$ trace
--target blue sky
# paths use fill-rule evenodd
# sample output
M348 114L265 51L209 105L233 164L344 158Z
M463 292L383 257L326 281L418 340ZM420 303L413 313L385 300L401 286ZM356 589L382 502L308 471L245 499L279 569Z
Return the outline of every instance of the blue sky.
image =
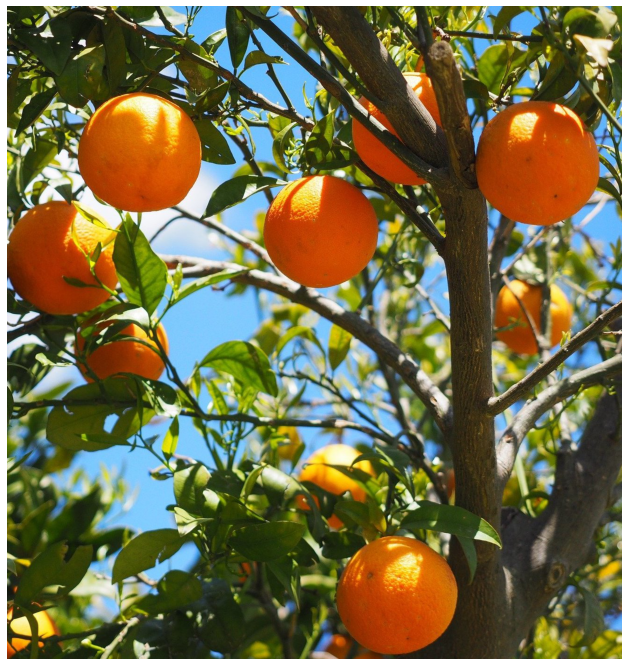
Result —
M188 298L167 314L163 322L168 334L172 360L183 378L188 376L195 362L217 345L230 340L249 338L260 323L252 289L237 298L227 298L223 292L205 289ZM156 459L146 452L139 450L129 453L124 449L115 447L105 451L78 455L73 467L83 467L94 478L98 478L101 464L117 468L132 487L140 488L134 505L118 522L130 525L142 531L172 526L173 522L164 508L174 501L171 482L158 482L149 477L148 470L156 465ZM222 259L224 255L215 244L215 239L201 225L180 220L173 223L154 245L156 251ZM302 96L304 82L308 97L312 99L315 92L315 81L258 30L257 35L268 53L282 56L290 64L276 67L278 75L295 105L303 113L307 113ZM183 205L195 213L202 213L214 187L227 179L240 164L240 156L236 146L231 146L238 163L234 167L203 163L201 177ZM255 214L267 206L263 195L259 194L223 214L222 222L235 230L252 229ZM620 221L612 202L586 228L590 235L605 242L615 241L620 234ZM224 26L225 7L204 7L194 25L193 32L197 41L202 41L211 33ZM208 456L201 439L189 424L182 424L178 453L207 461ZM243 73L243 80L273 101L283 103L262 65ZM150 575L157 576L167 567L185 567L195 556L193 547L182 551L169 562L152 571ZM266 129L254 132L259 159L271 161L271 140ZM142 225L148 236L169 218L167 212L144 215ZM83 382L77 370L72 369L52 372L45 385L69 378L78 383ZM312 432L301 431L310 450L330 440L320 436L314 441ZM281 12L275 21L285 32L292 34L292 19ZM217 52L219 63L231 68L226 41ZM327 340L329 328L327 322L322 321L316 326L320 340ZM534 21L526 18L515 27L522 31L530 28ZM147 436L163 431L164 425L147 427ZM100 207L109 221L115 222L115 211ZM436 294L440 304L447 311L447 302L442 294ZM97 209L99 204L88 197L85 201ZM575 217L579 222L590 208Z

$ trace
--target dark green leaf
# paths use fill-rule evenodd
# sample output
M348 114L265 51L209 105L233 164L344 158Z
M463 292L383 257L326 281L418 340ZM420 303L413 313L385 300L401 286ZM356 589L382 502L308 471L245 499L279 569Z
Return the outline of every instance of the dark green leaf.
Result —
M477 554L474 539L469 537L457 536L458 539L466 558L470 573L469 578L469 583L470 585L473 581L477 567Z
M622 196L614 185L608 180L604 178L600 177L596 189L606 193L613 197L617 202L622 207Z
M242 61L247 49L250 35L250 31L241 14L233 5L226 8L226 23L227 37L231 60L234 68L238 67Z
M293 137L292 129L297 125L296 121L288 124L275 134L272 146L272 152L275 162L281 171L287 174L290 173L290 169L287 165L285 159L285 144L294 138Z
M353 336L344 329L334 324L330 331L328 346L328 350L329 360L332 370L335 370L345 359L349 351Z
M80 108L84 106L91 100L105 100L109 94L109 87L103 76L104 69L106 64L106 57L104 45L98 46L84 49L70 59L61 74L55 77L60 96L70 105Z
M173 304L179 302L188 296L203 288L214 285L242 274L247 270L243 268L242 270L235 270L229 269L197 279L187 284L182 288L179 291L175 299L173 299Z
M555 51L552 56L550 65L538 89L533 97L536 100L541 100L552 101L557 100L567 94L573 88L577 81L577 74L565 65L565 59L563 53L559 51Z
M208 482L210 478L210 474L206 467L199 462L194 465L178 471L174 475L174 493L178 505L190 513L197 515L202 515L202 511L205 501L204 491L208 488Z
M20 42L24 43L37 57L46 68L56 75L60 75L63 71L70 54L73 36L69 24L61 18L50 21L47 28L44 32L34 31L17 30L16 35Z
M232 341L220 345L207 354L200 364L201 367L210 367L215 370L229 374L239 381L246 387L252 387L276 397L278 390L275 375L271 369L268 358L262 350L247 342L239 341Z
M286 182L279 179L268 177L252 175L246 176L238 176L223 183L216 188L211 196L203 217L211 217L243 201L258 192L274 187L286 185Z
M106 64L107 76L110 92L113 95L119 86L124 83L126 76L126 46L123 31L119 23L115 20L107 19L103 24L102 30L106 56Z
M219 130L209 118L202 118L195 121L194 122L202 143L202 159L208 162L220 164L234 164L236 160L233 156L226 139Z
M74 451L84 450L93 451L105 449L117 444L128 444L127 439L152 417L154 412L146 408L142 410L141 421L137 403L137 394L134 383L126 379L110 378L100 384L96 383L79 386L64 396L64 406L54 407L50 413L45 434L50 442ZM105 423L113 416L118 417L112 426Z
M20 120L16 131L16 135L20 133L32 125L38 119L48 106L56 94L56 90L52 88L39 93L33 96L26 105L22 111Z
M295 605L298 613L300 606L299 602L300 588L300 578L298 564L291 558L285 557L278 560L266 563L267 571L270 573L269 580L272 589L272 577L274 576L279 584L276 591L282 596L284 591L288 593L288 595Z
M252 51L245 58L243 71L259 64L288 64L279 56L272 56L267 54L262 51Z
M459 536L489 542L501 548L501 542L498 534L495 530L487 521L460 507L440 504L421 499L419 508L409 512L400 523L402 527L409 530L426 529L453 534Z
M246 526L234 531L229 539L229 543L235 550L248 559L260 562L268 562L286 555L295 548L305 532L305 526L299 523L287 521L278 521L264 524Z
M39 138L34 148L29 149L26 155L21 161L20 167L17 176L17 186L19 191L23 192L27 186L50 162L58 154L58 143Z
M333 532L326 534L323 538L322 556L326 558L336 560L351 557L366 544L363 538L356 534L346 531L340 532Z
M477 67L479 80L486 86L489 91L495 94L499 93L503 81L506 75L510 58L510 52L508 46L504 44L497 44L488 47L482 54L479 59Z
M305 157L308 165L313 166L323 163L333 144L335 111L332 111L316 123L310 134L305 144Z
M160 529L145 532L133 538L122 550L116 558L113 569L112 583L117 583L153 567L169 558L177 552L187 539L180 536L178 531L174 529Z
M154 312L162 298L167 285L167 267L151 248L150 244L138 226L127 215L116 238L113 253L113 258L117 273L123 290L130 302L142 306L150 315Z
M203 592L201 583L195 574L177 570L171 570L157 583L156 594L147 595L133 604L133 609L153 615L170 612L199 600Z
M22 576L15 599L18 604L29 608L46 586L61 585L58 596L66 594L76 587L84 577L91 562L93 550L92 546L79 546L69 560L64 560L69 548L64 541L52 545L34 559Z
M583 636L573 647L590 646L602 632L605 625L604 615L597 596L585 588L579 587L578 589L583 598L584 604L584 615Z
M209 612L208 619L200 624L199 635L204 644L211 650L224 654L233 652L245 638L245 623L243 614L241 609L234 599L228 584L224 580L216 578L203 584L203 600Z

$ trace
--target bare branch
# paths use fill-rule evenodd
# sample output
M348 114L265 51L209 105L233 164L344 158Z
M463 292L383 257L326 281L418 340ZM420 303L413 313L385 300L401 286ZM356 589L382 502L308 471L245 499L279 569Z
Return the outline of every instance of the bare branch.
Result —
M304 287L283 277L273 275L257 270L249 270L231 279L235 282L242 282L277 294L291 301L305 306L347 331L384 359L387 364L397 372L406 384L424 404L443 432L447 433L450 429L452 416L449 401L416 362L359 315L345 310L335 301L325 297L315 290ZM168 265L182 264L184 277L200 277L213 274L227 269L240 271L243 267L237 264L175 255L160 255Z
M607 325L620 317L622 310L622 300L600 315L597 319L584 329L575 335L557 352L546 361L540 365L523 379L511 387L501 395L488 401L488 413L494 416L502 412L517 401L523 397L541 381L557 368L568 358L588 342L603 332Z
M581 388L605 382L609 378L621 374L622 356L618 354L612 358L594 366L576 373L546 389L521 409L503 434L497 446L497 455L499 475L499 486L502 490L511 474L518 449L527 433L534 425L537 419L559 402L578 392Z

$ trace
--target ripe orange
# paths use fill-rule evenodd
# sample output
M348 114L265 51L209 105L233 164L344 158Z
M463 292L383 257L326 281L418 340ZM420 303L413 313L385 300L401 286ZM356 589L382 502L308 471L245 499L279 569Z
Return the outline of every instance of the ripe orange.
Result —
M352 639L341 634L334 634L325 648L324 651L330 654L337 659L346 659L351 649L354 642ZM358 651L354 658L359 659L383 658L382 655L369 651L365 650L362 646L358 646Z
M47 612L44 610L34 614L38 628L38 634L40 638L46 638L55 635L60 635L60 631ZM23 616L13 620L11 619L13 615L13 606L8 609L7 619L10 626L11 630L17 634L33 636L27 618ZM7 641L7 658L10 658L18 652L26 648L30 645L30 641L25 639L17 638L13 638L11 642ZM38 646L43 647L43 642L40 641Z
M149 93L133 93L112 98L100 106L86 125L79 144L78 160L80 172L86 184L99 198L119 209L138 212L162 210L180 203L194 184L200 172L201 160L201 144L197 130L188 115L173 102Z
M100 380L121 373L132 373L148 379L157 380L162 374L164 370L164 362L155 350L156 346L141 327L135 324L131 324L118 332L118 336L133 337L148 342L150 346L131 340L114 340L96 348L87 354L85 362ZM157 329L157 337L167 353L168 351L168 339L161 323ZM76 340L76 346L77 352L82 352L86 345L86 339L79 333ZM87 373L86 367L79 363L79 369L88 382L93 381ZM109 320L96 328L99 332L115 323ZM91 325L95 322L91 320L87 323Z
M50 314L76 314L90 310L109 299L109 294L91 274L85 253L91 255L99 243L104 247L96 263L95 271L99 280L110 289L114 289L118 281L112 257L112 230L106 230L91 223L81 216L73 205L56 201L35 206L19 219L9 238L7 250L7 271L9 279L18 294L39 309ZM71 278L92 286L85 287L69 284L63 277Z
M283 443L278 446L277 452L280 459L291 461L297 450L301 445L302 441L296 427L288 426L281 426L277 429L277 433L283 435L289 439L288 443Z
M346 567L339 582L336 598L337 608L343 623L353 638L370 650L385 654L403 654L420 649L433 642L446 630L453 617L457 600L457 585L453 574L445 559L421 541L403 536L389 536L372 541L357 552Z
M533 331L516 297L520 299L539 331L540 327L542 296L542 286L534 285L518 280L511 280L509 286L504 286L500 291L496 302L495 319L495 326L499 328L506 327L518 321L518 326L497 333L496 337L503 342L514 352L520 354L534 354L538 351ZM552 347L560 342L563 333L570 330L573 310L564 293L555 285L550 285L551 342Z
M352 126L352 133L355 150L365 164L382 177L392 182L407 185L423 185L426 181L419 176L362 125L354 120ZM440 125L441 121L435 93L430 80L426 74L418 72L407 72L404 76L436 123ZM363 97L358 101L369 113L397 137L398 135L384 114L374 105Z
M366 492L358 483L341 472L326 465L338 465L351 466L354 460L361 455L359 451L347 445L341 444L331 444L317 451L306 461L306 465L300 475L300 481L308 481L314 483L327 492L337 495L350 491L354 500L362 502L366 500ZM372 475L376 474L369 461L360 461L354 467ZM338 529L344 524L337 516L332 515L328 522L331 527ZM303 496L298 496L298 504L300 508L308 510L309 506Z
M550 225L569 217L582 208L596 189L599 177L599 157L594 137L575 113L566 107L550 102L537 101L514 104L495 116L487 125L480 138L477 151L476 168L479 188L490 203L503 214L513 220L534 225Z
M289 278L307 287L328 287L337 285L357 275L370 261L377 247L378 222L373 206L357 188L345 181L328 175L307 177L291 182L281 190L267 212L264 229L264 239L267 251L278 269Z

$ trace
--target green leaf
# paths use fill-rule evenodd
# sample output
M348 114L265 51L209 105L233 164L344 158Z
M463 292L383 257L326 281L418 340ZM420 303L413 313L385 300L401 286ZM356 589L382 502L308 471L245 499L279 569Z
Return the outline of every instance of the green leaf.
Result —
M334 507L334 514L345 523L347 518L348 519L356 523L362 527L369 527L371 522L370 520L369 509L365 503L352 500L339 500Z
M603 631L605 626L604 615L598 599L595 595L585 588L577 587L583 598L584 604L584 615L583 636L576 644L570 647L590 646Z
M270 177L251 175L246 176L238 176L223 183L216 188L211 196L203 217L211 217L245 200L258 192L274 187L287 185L286 181Z
M190 87L195 93L200 94L217 85L218 83L218 78L215 72L191 59L182 54L178 61L179 68L189 83ZM209 61L211 60L208 54L203 47L195 42L191 39L187 39L184 46L186 50Z
M14 405L14 401L13 394L9 386L7 386L7 421L11 420L13 413Z
M266 495L273 505L280 505L285 500L290 499L300 492L302 492L301 484L293 477L276 468L269 465L265 465L262 470L258 483L262 486Z
M105 100L109 94L109 87L103 76L103 72L106 64L106 57L104 45L84 49L70 59L60 75L55 77L60 96L69 104L80 109L91 100Z
M323 356L325 352L313 329L305 326L294 326L289 329L286 332L277 343L276 350L277 355L279 355L283 348L292 340L297 337L300 337L308 340L314 343L320 350Z
M525 12L525 9L519 6L503 6L499 11L493 22L493 34L496 39L499 39L499 34L504 28L508 27L511 21L517 16Z
M71 202L81 216L89 222L100 228L111 231L114 231L107 222L100 214L89 207L78 201L74 200Z
M165 561L177 552L187 539L180 536L178 531L174 529L160 529L145 532L134 537L122 550L116 558L113 568L112 584L118 583L128 578L153 567L158 563Z
M147 239L138 226L127 215L118 234L114 245L113 258L117 273L123 290L130 302L142 306L151 315L160 303L167 285L167 268L165 264L152 249Z
M243 72L252 67L261 64L289 64L279 56L272 56L267 54L262 51L252 51L245 57Z
M210 474L206 467L200 463L196 464L174 473L174 493L177 505L181 507L188 512L195 515L202 515L202 510L205 503L205 499L204 492L207 490Z
M349 351L353 336L344 329L334 324L331 329L329 338L328 349L329 360L332 370L335 370L345 359Z
M182 288L179 291L175 299L173 299L172 304L178 303L179 302L188 296L206 287L214 285L242 274L246 272L246 268L241 270L227 269L217 273L199 278L187 284Z
M109 378L103 382L78 386L64 396L64 405L55 407L51 411L48 418L45 437L52 443L74 451L97 451L119 444L128 445L127 438L139 430L142 424L148 422L155 412L146 408L139 410L138 403L138 391L135 383L125 378ZM106 425L108 419L113 416L117 417L115 423Z
M63 71L71 52L73 36L69 23L63 18L51 20L44 32L34 31L16 30L15 34L18 40L27 46L37 57L46 68L56 75L60 75Z
M495 94L499 93L503 81L506 75L511 55L508 46L504 44L497 44L488 47L482 54L479 59L477 67L479 80L486 86L489 91Z
M287 165L285 159L285 147L286 141L290 141L293 137L292 129L298 124L295 121L288 124L275 134L272 146L272 152L275 162L281 171L287 174L290 173L290 169Z
M228 584L223 579L215 578L203 584L203 601L209 613L207 619L201 623L197 630L200 638L207 648L213 651L225 654L233 652L245 638L245 619L241 609L234 599Z
M333 147L335 111L332 111L316 123L307 140L304 148L306 161L309 166L313 166L323 163L327 155Z
M583 7L577 7L568 11L563 20L563 32L572 37L577 34L595 38L603 38L607 37L617 21L617 17L614 12L604 7L599 7L597 12Z
M92 546L78 546L69 560L64 560L69 548L65 542L60 542L52 545L34 559L21 578L15 600L19 605L29 608L45 587L56 585L62 586L58 592L58 596L65 595L77 586L85 575L91 562L93 550Z
M241 341L232 341L220 345L207 354L200 364L200 367L210 367L215 370L229 374L239 381L246 387L252 387L277 397L278 391L275 373L271 370L268 358L262 350L247 342Z
M124 83L126 76L126 55L127 53L123 30L120 24L114 19L106 19L102 26L104 46L105 46L107 78L111 95L115 94L116 90Z
M498 534L494 528L485 520L466 510L459 507L439 504L422 499L419 503L419 508L409 512L400 523L402 527L409 530L424 529L447 533L491 543L501 548L501 542Z
M550 101L557 100L568 93L577 82L577 75L569 67L565 65L565 59L563 53L559 51L555 51L552 56L549 67L539 87L533 96L533 99Z
M133 19L133 21L149 27L163 27L164 24L153 6L120 6L117 11ZM186 15L176 11L168 6L161 6L162 11L168 20L172 25L180 25L186 23Z
M249 27L243 19L242 15L233 5L226 8L226 23L227 37L231 60L234 69L238 67L242 61L247 50L250 34Z
M38 139L34 148L29 149L26 155L21 161L16 183L19 192L24 192L27 186L52 160L58 153L58 146L56 142L52 142L44 139Z
M253 561L264 562L275 560L291 552L296 546L305 532L305 526L299 523L286 521L273 522L246 526L234 531L229 540L229 545L245 557Z
M170 612L199 600L203 593L202 584L195 574L177 570L172 570L165 574L156 587L156 594L147 595L133 604L133 610L140 611L153 615Z
M46 109L56 94L56 90L52 88L36 94L31 98L22 111L19 123L16 130L16 136L32 125L41 115Z
M218 164L234 164L236 161L224 136L209 118L202 118L194 121L203 146L202 153L202 159L205 161Z
M622 206L622 196L614 185L608 180L600 176L596 189L610 195L616 200L620 207Z
M324 558L336 560L351 557L366 544L364 539L360 536L351 532L345 531L340 532L332 532L324 535L322 553Z
M179 426L178 415L172 421L164 437L162 445L162 452L168 461L176 451L179 437Z
M472 583L477 569L477 553L474 541L473 539L469 537L457 536L458 539L466 558L470 573L469 578L469 585Z
M272 578L274 576L279 584L277 591L283 598L283 592L286 592L295 605L298 613L300 609L299 597L300 595L300 581L299 568L297 564L292 558L284 557L282 559L266 563L267 572L270 572L269 581L273 589Z

